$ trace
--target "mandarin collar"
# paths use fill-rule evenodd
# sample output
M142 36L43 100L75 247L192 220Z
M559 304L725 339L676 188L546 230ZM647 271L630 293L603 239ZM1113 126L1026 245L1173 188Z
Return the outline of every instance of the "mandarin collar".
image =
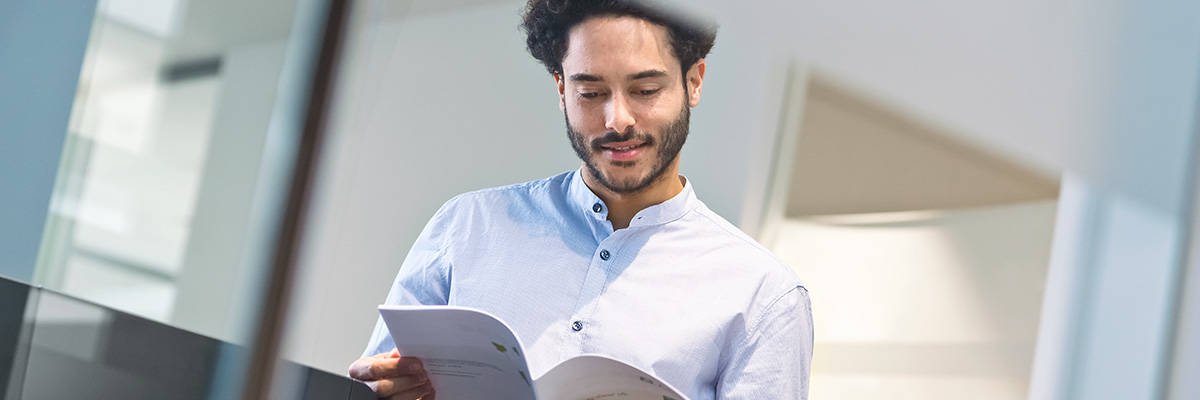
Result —
M673 197L661 203L647 207L636 214L630 222L630 227L644 226L664 224L681 218L698 204L691 181L685 177L684 188ZM595 219L607 222L608 207L603 200L591 191L582 178L582 168L573 171L568 190L569 199L572 205Z

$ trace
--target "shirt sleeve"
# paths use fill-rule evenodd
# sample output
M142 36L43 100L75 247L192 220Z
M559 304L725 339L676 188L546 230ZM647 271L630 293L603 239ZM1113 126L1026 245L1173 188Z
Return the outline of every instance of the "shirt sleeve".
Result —
M446 241L451 224L449 210L455 200L451 200L441 207L434 216L426 225L407 254L391 287L384 304L395 305L448 305L451 265ZM379 317L362 357L388 352L396 347L381 317Z
M726 400L745 399L807 399L813 344L813 330L810 299L804 286L797 286L769 304L755 325L751 326L741 345L737 347L722 373L717 387L718 399Z

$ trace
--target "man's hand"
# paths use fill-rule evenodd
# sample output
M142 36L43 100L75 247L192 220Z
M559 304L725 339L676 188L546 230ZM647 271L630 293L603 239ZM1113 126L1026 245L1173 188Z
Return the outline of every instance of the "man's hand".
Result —
M389 353L383 353L372 356L360 358L349 366L349 377L364 382L381 398L396 400L430 400L435 399L432 385L419 359L411 357L402 357L397 350L393 350Z

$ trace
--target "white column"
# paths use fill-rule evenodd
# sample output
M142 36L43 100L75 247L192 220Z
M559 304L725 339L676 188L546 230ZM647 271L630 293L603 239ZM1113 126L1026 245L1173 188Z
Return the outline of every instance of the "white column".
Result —
M252 253L261 250L252 248L256 227L252 225L252 211L256 196L264 190L277 190L287 182L259 182L269 127L273 113L284 54L284 44L280 42L238 47L223 55L220 76L221 81L208 149L199 189L186 253L178 281L179 285L172 317L173 325L225 340L239 343L246 339L240 323L248 313L239 308L247 305L246 299L265 266L256 265Z
M1162 0L1148 1L1119 1L1103 5L1115 8L1120 29L1111 35L1112 56L1095 67L1109 70L1108 85L1095 95L1097 131L1087 136L1079 161L1070 166L1064 180L1038 344L1030 390L1030 399L1156 399L1164 397L1166 377L1170 375L1170 355L1179 277L1187 244L1187 194L1192 190L1188 169L1197 153L1196 121L1200 63L1200 3Z

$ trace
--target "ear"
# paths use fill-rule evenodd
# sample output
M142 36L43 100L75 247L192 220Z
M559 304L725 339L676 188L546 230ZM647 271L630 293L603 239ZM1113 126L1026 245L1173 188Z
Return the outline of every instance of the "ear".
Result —
M552 73L553 77L555 81L556 88L559 99L559 105L560 111L565 111L565 83L561 73Z
M706 69L706 60L702 57L688 69L686 76L687 88L689 96L689 107L693 108L698 106L701 97L702 87Z

